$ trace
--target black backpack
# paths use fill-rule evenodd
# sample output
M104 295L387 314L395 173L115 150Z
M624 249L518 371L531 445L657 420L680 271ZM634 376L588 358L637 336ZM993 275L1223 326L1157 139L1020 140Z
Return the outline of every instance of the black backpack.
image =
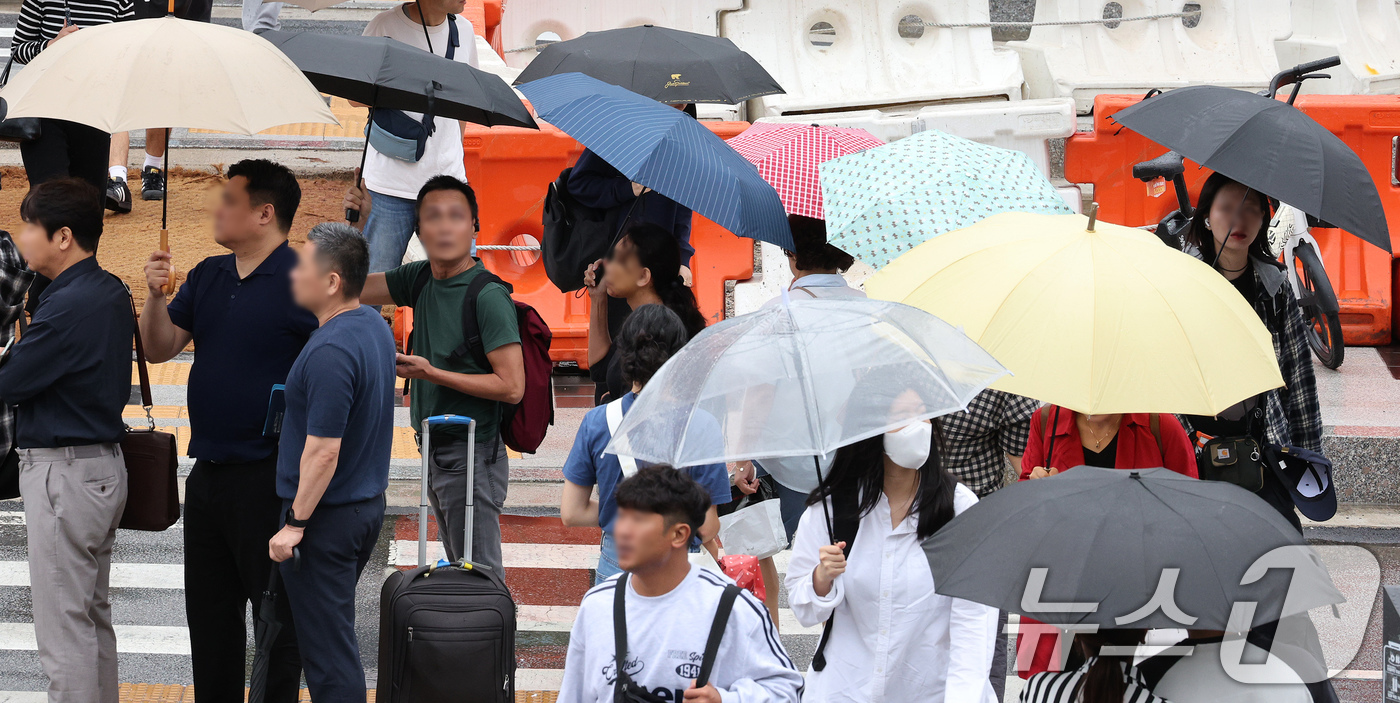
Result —
M573 167L564 168L554 183L550 184L543 203L541 257L549 280L562 292L574 292L584 287L583 278L586 268L596 261L605 257L624 223L619 221L618 210L601 210L582 205L569 193L568 183ZM634 199L633 208L640 199Z
M843 552L848 559L859 528L860 519L859 496L858 491L836 491L831 495L833 519L833 544L845 541ZM811 669L815 671L823 671L826 665L824 650L829 641L834 613L823 623L823 630L812 660Z
M633 682L625 670L627 654L627 634L625 614L625 594L629 574L624 572L618 577L615 588L613 617L615 640L615 651L614 664L616 671L614 698L615 703L663 703L671 698L661 698ZM707 685L722 638L735 601L742 589L731 583L725 586L713 620L701 662L694 678L695 687L700 688Z

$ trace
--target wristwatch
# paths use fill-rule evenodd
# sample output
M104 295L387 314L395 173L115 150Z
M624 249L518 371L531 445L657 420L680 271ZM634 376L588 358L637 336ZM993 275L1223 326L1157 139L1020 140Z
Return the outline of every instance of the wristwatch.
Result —
M300 520L296 519L293 508L288 508L285 518L285 525L297 528L306 528L310 520Z

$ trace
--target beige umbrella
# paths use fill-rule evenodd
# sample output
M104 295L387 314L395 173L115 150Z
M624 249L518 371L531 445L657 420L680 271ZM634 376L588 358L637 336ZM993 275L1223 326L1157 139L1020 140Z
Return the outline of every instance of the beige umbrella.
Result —
M276 126L295 123L337 123L325 100L294 64L273 45L254 34L214 24L166 17L87 27L47 47L0 91L8 108L7 117L43 117L73 121L113 133L141 129L179 127L251 134ZM163 202L161 248L168 250L165 210L168 197Z

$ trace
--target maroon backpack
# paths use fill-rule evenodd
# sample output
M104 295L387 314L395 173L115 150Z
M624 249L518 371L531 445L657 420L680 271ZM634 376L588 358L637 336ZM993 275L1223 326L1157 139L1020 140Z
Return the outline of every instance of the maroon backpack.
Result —
M552 384L553 367L549 352L553 334L537 311L529 305L511 298L515 306L525 371L525 390L521 402L514 404L501 403L500 437L509 448L524 454L537 451L554 419L554 402ZM490 369L476 314L476 299L485 286L491 283L499 283L511 294L513 287L485 268L474 277L467 290L462 313L463 344L453 351L449 358L462 359L470 355L480 367ZM414 304L431 277L431 266L424 266L413 285L410 300ZM484 266L478 259L477 265Z

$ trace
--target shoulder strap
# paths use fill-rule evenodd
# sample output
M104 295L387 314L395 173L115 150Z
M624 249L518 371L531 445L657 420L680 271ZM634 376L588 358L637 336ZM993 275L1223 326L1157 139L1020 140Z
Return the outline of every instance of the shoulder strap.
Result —
M613 614L615 649L615 665L617 670L615 678L615 684L618 689L623 688L628 678L625 673L625 663L627 655L627 635L625 615L625 591L627 586L629 574L624 571L616 579Z
M408 307L416 307L418 301L423 291L429 282L431 275L431 265L425 263L417 276L416 276L410 292Z
M798 286L790 289L790 291L800 291L805 293L809 296L814 299L819 298L816 294L807 288L803 286Z
M622 398L606 403L605 412L610 435L615 436L622 423L624 414L622 406ZM627 456L617 455L624 478L628 478L635 474L638 469L635 459Z
M1034 429L1037 436L1044 436L1044 425L1043 408L1040 408L1033 412Z
M490 365L483 345L477 314L477 301L482 290L491 283L498 283L505 287L508 293L512 292L511 286L485 268L481 261L477 260L476 265L484 268L474 277L469 285L464 298L462 317L463 345L454 350L452 356L461 359L470 356L480 367L489 369Z
M699 673L694 683L695 688L704 687L709 682L709 678L713 668L715 659L735 601L741 589L732 583L726 585L718 606L707 640Z
M445 54L445 58L449 60L454 60L456 48L460 45L459 32L456 20L457 18L455 14L447 14L449 36Z
M852 491L833 492L831 497L833 517L833 537L836 542L844 541L846 545L843 551L848 558L858 532L860 519L859 508L859 495ZM811 668L816 671L822 671L826 664L824 650L829 640L835 613L824 622L821 638L812 660Z
M120 283L127 294L131 306L134 342L142 402L152 431L155 426L151 413L153 406L153 399L142 339L140 333L138 317L133 297L130 289L121 278L109 273Z

